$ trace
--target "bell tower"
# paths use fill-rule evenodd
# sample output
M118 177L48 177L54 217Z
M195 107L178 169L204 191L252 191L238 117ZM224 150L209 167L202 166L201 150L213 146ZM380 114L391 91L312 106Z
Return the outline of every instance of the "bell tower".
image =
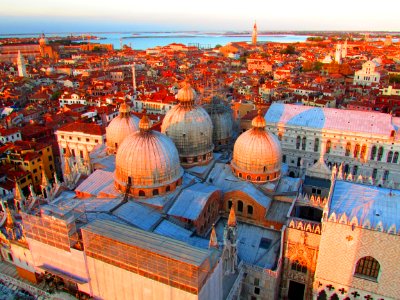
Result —
M254 24L252 34L252 43L253 45L257 45L257 25L255 21Z

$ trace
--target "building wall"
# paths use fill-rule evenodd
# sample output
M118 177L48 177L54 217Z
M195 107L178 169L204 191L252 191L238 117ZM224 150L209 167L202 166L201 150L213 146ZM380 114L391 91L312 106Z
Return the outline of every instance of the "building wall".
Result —
M63 272L89 281L89 277L90 278L85 265L85 257L84 252L71 248L69 252L40 242L29 238L27 238L28 243L35 267L39 272L41 271L40 266L45 265ZM78 285L79 290L84 292L90 294L90 288L89 283L86 284Z
M400 276L398 270L398 263L400 259L400 251L398 251L400 245L400 241L397 235L389 234L377 231L329 221L324 223L322 233L314 284L314 300L321 290L325 289L328 297L343 288L347 292L340 296L344 298L347 296L353 299L352 292L356 291L360 294L359 299L364 299L365 295L370 295L375 299L400 299ZM380 270L377 282L354 276L355 267L358 260L366 256L370 256L376 259L380 265Z
M313 283L316 266L321 235L320 234L320 224L315 222L311 222L304 220L296 219L292 219L293 223L289 222L289 226L286 230L284 245L284 252L283 269L281 287L281 296L284 300L288 296L290 281L294 281L305 285L304 299L312 299L313 291ZM297 270L293 270L292 264L297 261L308 269L304 272ZM308 224L311 224L311 230L306 229Z
M364 176L372 176L374 168L376 170L376 179L383 177L385 171L389 171L388 180L392 180L398 185L400 174L400 143L393 137L378 135L372 135L368 133L346 132L341 132L324 129L316 129L308 127L292 126L272 124L267 124L267 130L277 135L281 142L282 148L283 160L289 167L289 173L292 172L296 175L300 175L300 172L313 165L320 157L322 152L325 154L324 159L328 166L335 164L339 165L343 162L351 172L356 165L358 169L355 176L362 174ZM383 147L382 159L379 162L377 153L374 160L371 159L372 146ZM395 151L399 153L399 158L395 164L392 157L392 163L387 162L390 150L394 155ZM354 155L355 149L357 144L360 145L360 151L356 158ZM350 154L346 157L346 150L347 143L351 144ZM304 151L302 147L302 140L304 136L306 139L306 146ZM365 155L361 156L361 149L364 144L366 147ZM319 139L317 151L314 151L315 139ZM296 146L298 135L301 140L299 150ZM326 154L328 141L331 142L330 152Z
M122 269L91 257L87 257L87 267L91 280L93 292L93 297L98 299L111 300L125 299L146 300L173 299L192 300L199 299L198 295L193 294L171 286Z
M58 144L60 149L60 153L65 154L64 150L67 144L71 151L73 156L75 153L75 157L79 157L81 153L83 154L86 147L88 152L92 151L95 146L99 144L104 144L106 139L106 135L99 136L101 135L94 135L88 134L81 132L77 132L61 131L59 130L56 132Z

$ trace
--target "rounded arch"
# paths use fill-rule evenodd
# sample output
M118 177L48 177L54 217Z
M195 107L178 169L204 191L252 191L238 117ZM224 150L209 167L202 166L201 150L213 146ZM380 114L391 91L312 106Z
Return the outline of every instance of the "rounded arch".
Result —
M138 194L140 198L141 197L145 197L145 192L143 190L139 190Z
M374 258L370 256L365 256L358 260L356 264L355 269L354 275L356 275L373 279L377 280L380 270L380 265L378 261Z

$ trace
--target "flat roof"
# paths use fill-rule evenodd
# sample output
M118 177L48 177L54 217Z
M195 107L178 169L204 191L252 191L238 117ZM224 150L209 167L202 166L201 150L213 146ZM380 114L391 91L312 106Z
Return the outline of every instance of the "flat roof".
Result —
M152 233L126 225L106 220L96 220L82 228L82 230L106 237L119 242L141 248L175 260L199 267L210 256L212 251L198 248L176 240Z

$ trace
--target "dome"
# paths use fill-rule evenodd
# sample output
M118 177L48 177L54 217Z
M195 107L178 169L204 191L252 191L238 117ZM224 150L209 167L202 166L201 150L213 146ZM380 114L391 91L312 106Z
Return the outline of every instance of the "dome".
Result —
M212 152L214 148L212 141L213 127L211 119L207 112L201 107L194 104L196 94L188 83L176 94L180 103L169 110L164 119L160 130L173 140L178 150L182 165L187 167L201 164L209 162L212 158Z
M150 124L147 116L144 116L139 124L141 130L128 136L121 144L117 152L116 158L115 187L124 194L130 181L130 188L129 193L135 196L149 197L164 194L175 189L177 185L181 185L183 170L180 165L178 152L172 140L166 136L158 132L150 130Z
M106 129L106 137L107 153L116 153L119 146L127 136L139 130L139 119L136 117L130 114L130 110L129 105L125 102L123 102L120 107L118 116L112 120Z
M219 98L213 96L212 103L204 106L204 107L210 116L212 121L213 127L213 135L212 139L214 145L217 150L222 148L230 143L233 133L233 122L232 113L230 107L222 103Z
M260 111L259 111L258 115L253 119L252 124L253 128L241 134L235 142L233 153L233 158L231 164L233 171L238 177L254 182L265 182L274 180L280 177L281 169L282 152L280 143L276 136L270 133L265 130L265 120Z

